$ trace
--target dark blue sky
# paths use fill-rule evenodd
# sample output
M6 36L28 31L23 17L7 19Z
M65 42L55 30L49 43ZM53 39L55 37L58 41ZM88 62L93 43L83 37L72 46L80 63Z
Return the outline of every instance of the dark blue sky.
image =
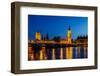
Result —
M28 38L29 40L34 39L35 39L35 34L37 31L41 33L42 35L46 35L48 33L50 39L51 39L55 36L60 36L62 38L66 38L67 34L68 28L70 25L72 32L72 38L75 39L78 37L76 36L82 35L80 36L88 35L88 17L75 17L71 16L73 17L69 16L58 16L44 15L28 15Z

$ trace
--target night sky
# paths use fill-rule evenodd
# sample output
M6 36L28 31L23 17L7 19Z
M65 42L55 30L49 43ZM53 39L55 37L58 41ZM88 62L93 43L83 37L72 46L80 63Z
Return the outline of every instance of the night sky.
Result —
M82 35L80 36L84 36L88 35L88 17L81 17L67 16L58 16L44 15L28 15L28 39L30 40L35 39L35 34L36 32L40 32L42 35L46 35L48 32L49 38L50 39L51 39L55 36L59 36L63 39L66 38L67 34L68 28L70 25L72 32L72 38L75 39L79 36Z

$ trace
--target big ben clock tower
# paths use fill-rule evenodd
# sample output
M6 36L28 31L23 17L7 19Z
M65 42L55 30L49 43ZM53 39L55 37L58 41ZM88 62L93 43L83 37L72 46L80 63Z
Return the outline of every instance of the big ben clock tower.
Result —
M71 32L71 29L69 25L67 37L67 42L68 44L72 44Z

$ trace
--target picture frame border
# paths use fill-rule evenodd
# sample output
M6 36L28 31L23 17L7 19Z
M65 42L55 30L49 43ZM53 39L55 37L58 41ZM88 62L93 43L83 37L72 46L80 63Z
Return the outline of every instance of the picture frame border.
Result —
M97 69L98 64L97 63L97 47L98 49L97 40L98 42L97 35L98 34L97 27L97 7L91 6L86 6L74 5L70 5L56 4L40 3L24 2L12 2L11 5L11 72L17 74L33 73L38 73L47 72L51 72L66 71L81 70L96 69ZM95 42L94 51L95 51L94 54L95 55L94 58L95 56L94 60L95 58L94 62L94 66L88 66L72 67L67 67L57 68L37 69L33 69L29 70L31 69L24 70L20 70L20 7L23 7L21 6L35 7L50 8L55 8L68 9L72 9L87 10L94 10L95 16L94 18L95 22L94 20L95 25L94 32L95 35L94 40L95 38L94 42L95 40L94 44Z

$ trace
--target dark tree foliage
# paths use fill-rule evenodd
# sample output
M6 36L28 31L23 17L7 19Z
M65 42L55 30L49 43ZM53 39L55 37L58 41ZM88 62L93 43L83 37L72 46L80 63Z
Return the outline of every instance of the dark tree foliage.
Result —
M55 36L53 39L54 41L59 42L61 38L59 37L61 36Z
M46 36L46 40L49 40L49 36L47 32Z

